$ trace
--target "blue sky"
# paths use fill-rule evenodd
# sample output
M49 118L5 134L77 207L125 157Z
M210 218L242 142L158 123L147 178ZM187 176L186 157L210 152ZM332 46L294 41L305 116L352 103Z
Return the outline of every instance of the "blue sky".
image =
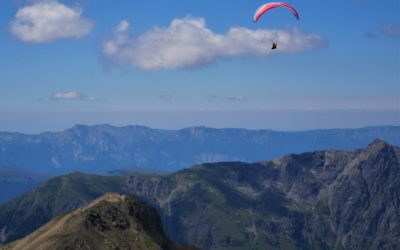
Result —
M28 132L63 129L78 123L108 123L116 125L139 124L160 128L178 128L197 125L225 127L269 128L287 130L340 127L355 127L384 124L400 124L400 2L396 0L379 0L289 1L301 14L298 22L286 9L275 9L268 13L256 24L251 20L255 10L267 1L156 0L146 1L118 0L80 0L66 1L4 0L0 5L0 130ZM270 51L271 41L278 41L278 51Z

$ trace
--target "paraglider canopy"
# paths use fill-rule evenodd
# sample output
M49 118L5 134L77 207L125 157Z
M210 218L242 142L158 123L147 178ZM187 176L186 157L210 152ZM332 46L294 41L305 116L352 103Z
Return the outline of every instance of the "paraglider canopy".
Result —
M299 19L299 15L296 9L291 6L291 5L281 2L273 2L275 3L270 3L262 5L256 12L253 19L254 22L257 22L263 14L267 12L272 9L279 7L283 7L289 9L293 14L296 18L298 21Z

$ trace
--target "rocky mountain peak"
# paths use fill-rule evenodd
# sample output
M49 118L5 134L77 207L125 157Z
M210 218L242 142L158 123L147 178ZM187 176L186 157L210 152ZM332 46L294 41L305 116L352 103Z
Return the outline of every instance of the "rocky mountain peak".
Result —
M121 195L117 193L106 193L105 195L70 213L53 220L26 237L8 245L5 249L85 249L139 249L187 249L180 247L169 239L164 233L160 219L155 209L131 195Z
M388 143L380 139L376 139L374 140L368 145L367 149L382 149L386 147L390 146Z

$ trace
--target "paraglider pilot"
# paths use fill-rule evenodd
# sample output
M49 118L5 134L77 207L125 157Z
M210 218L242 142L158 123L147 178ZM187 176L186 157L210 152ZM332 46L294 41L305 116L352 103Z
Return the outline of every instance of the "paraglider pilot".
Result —
M287 9L292 12L292 13L297 20L299 20L299 14L296 9L291 6L291 5L281 2L271 2L273 3L268 3L263 5L259 8L257 10L254 15L253 20L255 24L266 12L278 7L283 7ZM272 45L271 49L273 50L277 49L278 46L277 43L273 42Z

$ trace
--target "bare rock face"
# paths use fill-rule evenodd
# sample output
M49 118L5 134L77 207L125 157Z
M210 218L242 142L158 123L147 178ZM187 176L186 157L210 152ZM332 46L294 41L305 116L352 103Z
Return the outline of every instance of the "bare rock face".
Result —
M286 156L273 161L251 164L236 162L198 165L189 170L181 171L173 175L149 178L145 176L127 176L129 192L143 197L163 213L163 221L170 236L179 242L194 244L205 249L229 249L235 247L262 249L266 246L273 248L320 249L397 249L400 245L400 149L376 139L365 149L348 152L330 150Z
M361 152L351 161L337 178L328 191L328 198L327 202L330 212L329 217L330 223L337 235L337 240L336 245L342 246L346 249L395 249L400 246L400 173L399 150L381 141L374 141L365 151Z
M129 195L120 195L116 193L107 193L107 194L80 208L73 212L60 217L53 220L28 236L5 247L5 249L11 249L15 250L24 249L118 249L172 249L186 249L180 247L167 238L163 231L161 222L156 210L150 207L143 202Z

